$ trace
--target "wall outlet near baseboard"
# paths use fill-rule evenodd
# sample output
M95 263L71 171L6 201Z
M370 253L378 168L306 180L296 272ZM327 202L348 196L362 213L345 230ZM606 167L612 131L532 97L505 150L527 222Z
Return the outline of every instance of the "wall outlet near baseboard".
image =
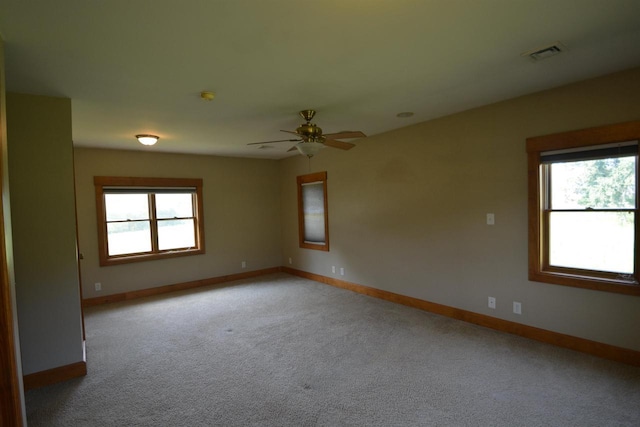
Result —
M340 270L340 275L343 276L345 275L345 271L344 268L341 267Z
M513 304L513 312L516 314L521 315L521 303L519 302L514 301Z
M243 269L246 268L246 261L242 261L241 266Z
M101 291L101 284L100 282L96 282L94 285L95 287L95 291Z
M488 297L488 307L492 309L495 309L496 307L496 298L494 297Z
M335 274L336 272L336 268L337 267L333 266L331 268L332 273Z
M292 259L290 256L288 259L289 264L292 264Z

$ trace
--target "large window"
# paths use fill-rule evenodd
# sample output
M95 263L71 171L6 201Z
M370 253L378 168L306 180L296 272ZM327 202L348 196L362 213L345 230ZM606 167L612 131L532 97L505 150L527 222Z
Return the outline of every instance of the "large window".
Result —
M299 239L299 244L301 248L329 251L328 213L327 204L327 175L325 171L297 177L298 197Z
M199 254L204 253L204 235L202 201L202 179L137 178L119 177L94 177L98 223L99 251L100 265L109 265L170 257Z
M615 292L640 295L638 252L640 223L638 216L638 140L640 136L640 121L527 139L529 166L529 280Z

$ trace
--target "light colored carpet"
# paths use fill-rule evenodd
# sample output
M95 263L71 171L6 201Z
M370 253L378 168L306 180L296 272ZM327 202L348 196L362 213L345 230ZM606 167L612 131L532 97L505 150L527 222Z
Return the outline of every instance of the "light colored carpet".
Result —
M640 368L623 365L502 333L288 275L276 274L217 288L211 287L86 309L88 376L28 392L26 398L29 426L593 426L640 426Z

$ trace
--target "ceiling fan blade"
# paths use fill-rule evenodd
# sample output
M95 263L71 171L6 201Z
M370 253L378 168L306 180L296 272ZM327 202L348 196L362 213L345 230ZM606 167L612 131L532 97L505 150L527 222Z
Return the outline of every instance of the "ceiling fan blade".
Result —
M356 146L355 145L355 144L350 143L331 139L325 139L324 141L324 145L335 148L346 150L348 150Z
M283 142L289 142L300 141L300 139L282 139L284 140L279 140L267 141L261 142L249 143L246 145L256 145L272 143Z
M323 136L334 140L337 139L342 139L359 138L366 137L366 136L363 132L359 131L345 131L341 132L328 134L324 134Z
M294 146L292 147L288 150L286 151L289 152L297 150L297 148L298 147Z
M290 133L296 135L300 135L296 132L294 131L284 130L280 130L283 132Z

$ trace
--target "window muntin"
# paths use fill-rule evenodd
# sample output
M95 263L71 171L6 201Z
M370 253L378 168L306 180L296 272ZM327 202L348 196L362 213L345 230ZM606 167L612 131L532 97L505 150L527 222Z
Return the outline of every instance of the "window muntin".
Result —
M529 280L640 295L637 242L640 234L637 216L637 200L638 177L637 170L638 148L637 140L640 136L640 121L527 139L529 165Z
M314 249L328 251L329 247L328 218L327 199L327 188L326 184L327 176L326 172L320 172L297 177L298 193L299 242L300 248Z
M202 209L202 179L129 178L115 177L95 177L98 226L100 265L109 265L161 258L204 253L204 233Z

